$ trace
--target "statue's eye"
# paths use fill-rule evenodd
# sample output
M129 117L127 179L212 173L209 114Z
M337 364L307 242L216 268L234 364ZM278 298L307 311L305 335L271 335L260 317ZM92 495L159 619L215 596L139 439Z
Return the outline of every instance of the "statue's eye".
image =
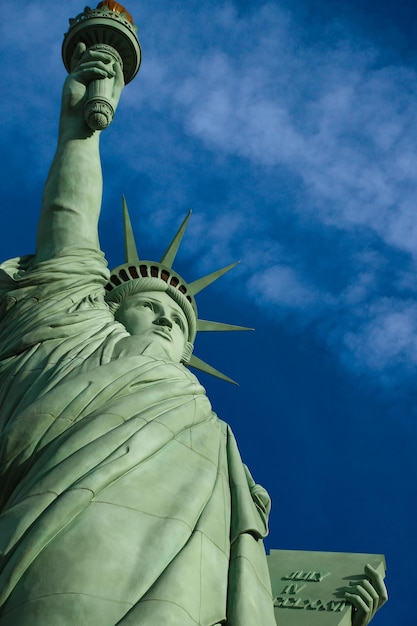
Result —
M173 320L181 329L183 332L185 329L184 324L182 318L179 316L173 316Z
M154 310L154 307L152 302L148 301L142 301L144 302L140 303L140 306Z

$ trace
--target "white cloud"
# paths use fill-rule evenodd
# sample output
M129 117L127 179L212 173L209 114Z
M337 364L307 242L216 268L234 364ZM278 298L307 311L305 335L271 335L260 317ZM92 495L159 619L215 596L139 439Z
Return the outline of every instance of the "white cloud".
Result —
M322 317L325 312L330 310L337 304L331 294L325 293L304 280L302 275L290 266L276 264L254 274L247 282L247 288L248 294L267 315L269 319L275 320L292 317L297 327L304 326Z
M297 210L306 214L314 204L314 219L346 229L365 224L389 244L414 252L417 246L417 234L411 224L407 202L411 193L417 194L417 187L413 165L417 158L417 150L414 138L417 128L415 97L417 93L417 75L414 70L396 65L379 68L378 50L365 42L350 41L348 32L341 32L339 42L331 47L301 44L297 39L297 28L277 6L270 4L242 23L227 6L211 15L212 28L228 29L232 38L234 30L259 33L258 37L249 39L239 50L228 51L221 48L224 41L202 53L200 61L190 54L190 61L182 53L180 60L188 64L179 76L172 67L161 69L163 62L154 58L149 61L154 75L147 74L149 103L166 98L175 104L174 114L181 116L186 131L203 142L210 149L241 156L262 166L286 166L304 182L304 194Z
M381 298L364 311L365 320L357 325L354 331L347 332L344 338L344 342L350 356L354 359L356 368L364 370L369 369L382 371L393 369L398 366L410 368L417 366L417 303L413 301L400 301L387 298Z

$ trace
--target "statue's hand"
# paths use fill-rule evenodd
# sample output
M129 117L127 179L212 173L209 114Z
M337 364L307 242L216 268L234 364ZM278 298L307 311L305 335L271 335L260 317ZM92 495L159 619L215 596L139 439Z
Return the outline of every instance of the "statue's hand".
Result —
M388 599L387 591L384 582L382 578L373 567L368 564L365 567L365 575L364 579L350 588L345 594L346 600L352 604L353 608L352 626L366 626L372 619L377 611Z
M86 50L85 44L80 43L76 46L71 63L71 71L64 84L62 100L61 125L61 131L68 126L84 124L83 117L83 109L86 99L86 94L89 83L95 80L112 79L113 83L110 102L114 110L116 110L124 84L123 72L119 64L109 55L104 52L93 50Z

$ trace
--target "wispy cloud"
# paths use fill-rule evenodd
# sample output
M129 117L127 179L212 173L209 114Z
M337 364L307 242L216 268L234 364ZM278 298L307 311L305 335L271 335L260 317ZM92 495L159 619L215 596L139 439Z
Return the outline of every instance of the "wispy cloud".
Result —
M356 369L378 372L415 363L415 307L411 298L398 293L398 270L390 264L392 254L399 250L408 255L407 263L415 270L412 258L417 252L417 223L414 206L417 193L416 162L416 112L417 74L413 69L385 60L382 51L348 31L341 23L327 26L333 33L330 43L309 40L306 31L275 5L266 3L258 13L245 18L238 17L228 4L211 14L211 30L226 34L235 42L246 33L245 44L230 51L222 38L202 53L198 64L192 56L192 64L179 80L169 80L169 68L154 72L157 80L150 92L158 91L175 106L174 116L182 120L185 131L210 150L247 160L265 177L283 167L298 181L298 191L292 209L297 217L297 228L302 231L315 223L332 234L336 242L350 240L350 251L345 259L330 257L328 265L329 276L336 270L333 263L345 265L344 284L332 289L323 273L318 277L310 256L306 263L305 249L291 250L290 259L285 234L270 228L272 221L262 207L256 207L266 226L253 236L254 219L246 205L246 230L239 224L242 238L250 236L256 253L252 266L256 273L248 283L249 292L257 302L275 310L275 318L290 314L299 322L308 323L319 318L326 339L348 365ZM278 238L284 255L273 262L264 252ZM371 242L378 247L380 262L375 264L364 250ZM158 67L158 59L153 59L153 68ZM385 298L384 289L392 295Z
M402 300L382 297L373 302L362 312L354 332L347 332L344 337L344 342L347 348L352 354L355 360L356 367L362 370L368 367L380 371L393 371L397 365L408 367L412 372L417 362L417 303L413 300Z

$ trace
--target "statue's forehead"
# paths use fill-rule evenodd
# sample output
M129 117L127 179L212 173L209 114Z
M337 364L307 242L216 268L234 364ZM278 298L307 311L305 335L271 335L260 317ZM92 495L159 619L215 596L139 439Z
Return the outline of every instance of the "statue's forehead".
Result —
M141 302L144 300L148 299L155 302L163 304L164 306L168 306L172 309L180 312L185 319L187 319L181 307L169 294L164 291L155 291L143 291L129 295L126 300L134 304L135 301Z

